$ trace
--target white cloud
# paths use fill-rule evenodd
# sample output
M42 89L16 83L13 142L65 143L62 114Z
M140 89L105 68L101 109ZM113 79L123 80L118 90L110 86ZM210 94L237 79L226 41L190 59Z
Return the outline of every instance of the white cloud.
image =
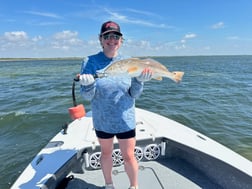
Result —
M241 38L238 36L230 36L226 38L229 40L237 40Z
M67 30L63 30L65 31L57 32L50 36L34 36L30 37L26 32L22 31L18 31L6 32L4 35L0 36L0 57L21 57L40 57L44 58L49 57L81 57L96 53L101 49L98 39L94 38L86 41L80 38L79 33L75 31ZM188 44L187 40L191 40L198 35L192 33L188 33L183 36L181 40L168 42L160 41L155 42L147 40L140 40L129 38L125 40L121 49L120 48L120 52L126 55L135 56L152 56L183 55L190 54L194 49ZM208 50L206 47L204 50Z
M27 40L28 38L27 34L25 33L27 32L21 31L14 31L12 32L5 32L4 35L4 39L8 40L9 41L16 41Z
M96 40L85 41L81 39L76 31L64 30L66 31L58 32L51 36L43 37L39 35L33 37L29 37L27 33L23 31L19 31L5 32L4 35L0 36L0 58L7 57L19 58L26 57L43 57L41 58L50 57L68 57L83 56L91 54L96 52L100 49L100 45L97 38Z
M142 19L131 17L124 15L115 11L110 10L106 8L104 9L107 14L108 14L110 18L109 19L117 21L123 23L127 23L140 25L149 27L158 28L173 28L173 26L167 26L166 24L147 21L145 20L149 20L148 18ZM135 10L129 9L132 13L132 11L144 14L147 16L149 14L151 18L151 14L150 14L146 12L142 12Z
M181 42L177 42L174 46L174 49L178 50L185 49L189 46L186 45L187 41L187 40L192 39L197 37L198 36L194 33L187 33L189 34L185 34L184 37L179 41Z
M55 39L57 40L68 39L77 38L78 34L79 33L75 31L73 32L74 31L65 30L64 31L56 33L54 36Z
M78 32L66 30L66 31L59 32L54 35L51 43L53 48L65 50L68 50L72 48L79 47L83 45L83 41L78 37Z
M184 43L186 43L186 41L187 40L183 39L179 42Z
M119 20L123 22L128 22L128 20L127 16L119 14L119 13L111 11L107 9L105 9L105 13L106 11L110 16L112 20Z
M182 45L178 45L174 47L177 51L178 50L185 49L186 47L186 45L184 44L180 44Z
M184 37L184 39L191 39L196 37L197 35L193 33L188 33L190 34L186 34Z
M41 26L50 26L61 25L64 23L60 22L36 22L38 23L34 23L34 25Z
M35 11L24 11L24 13L31 14L31 15L35 15L45 17L53 18L57 19L61 19L62 17L54 13L45 12Z
M42 40L44 38L41 36L34 36L36 37L32 38L32 41L37 42Z
M219 29L224 28L224 22L219 22L217 23L212 25L211 28L214 29Z
M140 15L142 15L150 17L163 18L159 15L155 14L156 13L146 11L140 10L129 8L128 8L125 10L131 12L129 13L134 13Z
M206 50L211 50L211 47L209 46L204 46L203 49Z
M75 31L65 30L54 34L50 36L44 37L39 35L37 36L29 37L27 33L23 31L19 31L7 32L2 36L0 36L0 57L40 57L44 58L49 57L78 57L85 56L96 53L101 49L100 44L98 40L92 39L85 41L79 37L79 33ZM143 56L168 55L173 52L173 53L177 53L181 51L186 48L186 40L182 39L181 41L173 42L160 42L154 43L147 40L142 40L129 39L125 40L121 49L121 53L128 55L135 56Z

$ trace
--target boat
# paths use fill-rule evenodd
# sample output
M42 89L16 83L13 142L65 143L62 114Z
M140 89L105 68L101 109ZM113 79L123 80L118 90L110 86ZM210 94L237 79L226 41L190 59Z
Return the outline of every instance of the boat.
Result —
M214 140L201 133L194 130L180 123L150 111L139 108L135 108L136 116L136 139L135 156L139 165L139 189L197 189L201 188L206 189L252 189L252 162L235 152ZM100 147L94 131L92 120L92 110L79 116L69 124L65 125L33 159L21 174L10 189L31 189L35 188L46 189L91 189L104 188L104 181L101 169L100 158ZM129 181L124 170L123 161L116 138L114 141L114 150L112 155L113 161L113 170L112 172L114 184L116 189L124 189L129 187Z

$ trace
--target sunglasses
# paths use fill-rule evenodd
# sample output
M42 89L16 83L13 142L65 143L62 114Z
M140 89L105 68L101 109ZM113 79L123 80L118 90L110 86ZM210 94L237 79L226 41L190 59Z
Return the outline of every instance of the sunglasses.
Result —
M110 40L108 39L112 40L111 39L119 40L121 36L116 34L106 34L104 35L103 36L104 41L105 40Z

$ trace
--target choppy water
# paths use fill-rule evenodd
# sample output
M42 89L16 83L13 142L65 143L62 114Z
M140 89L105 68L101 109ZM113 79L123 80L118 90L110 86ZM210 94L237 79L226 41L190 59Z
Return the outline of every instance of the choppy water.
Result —
M168 79L161 81L151 81L146 83L144 92L141 97L136 102L137 106L160 114L175 120L188 126L210 137L227 146L252 161L252 56L197 56L193 57L156 57L155 59L163 63L171 70L181 70L186 72L182 83L176 84ZM72 106L71 91L72 80L76 74L80 69L81 60L32 60L28 61L16 61L0 62L0 141L0 189L9 188L20 173L47 142L59 131L64 123L70 121L68 114L68 108ZM82 100L78 94L78 86L76 90L78 103L83 103L88 111L90 108L89 103Z

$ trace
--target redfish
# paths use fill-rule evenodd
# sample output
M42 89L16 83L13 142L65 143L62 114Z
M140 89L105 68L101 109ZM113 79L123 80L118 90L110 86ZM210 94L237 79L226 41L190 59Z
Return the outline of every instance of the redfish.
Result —
M142 71L146 68L149 68L152 72L152 78L158 80L162 80L162 77L166 77L178 83L179 82L181 81L184 74L184 72L179 71L175 71L171 72L162 64L152 59L148 59L128 58L130 59L126 59L114 62L102 70L103 71L97 73L98 77L116 75L121 74L125 74L125 73L130 75L130 77L136 77L140 75Z

